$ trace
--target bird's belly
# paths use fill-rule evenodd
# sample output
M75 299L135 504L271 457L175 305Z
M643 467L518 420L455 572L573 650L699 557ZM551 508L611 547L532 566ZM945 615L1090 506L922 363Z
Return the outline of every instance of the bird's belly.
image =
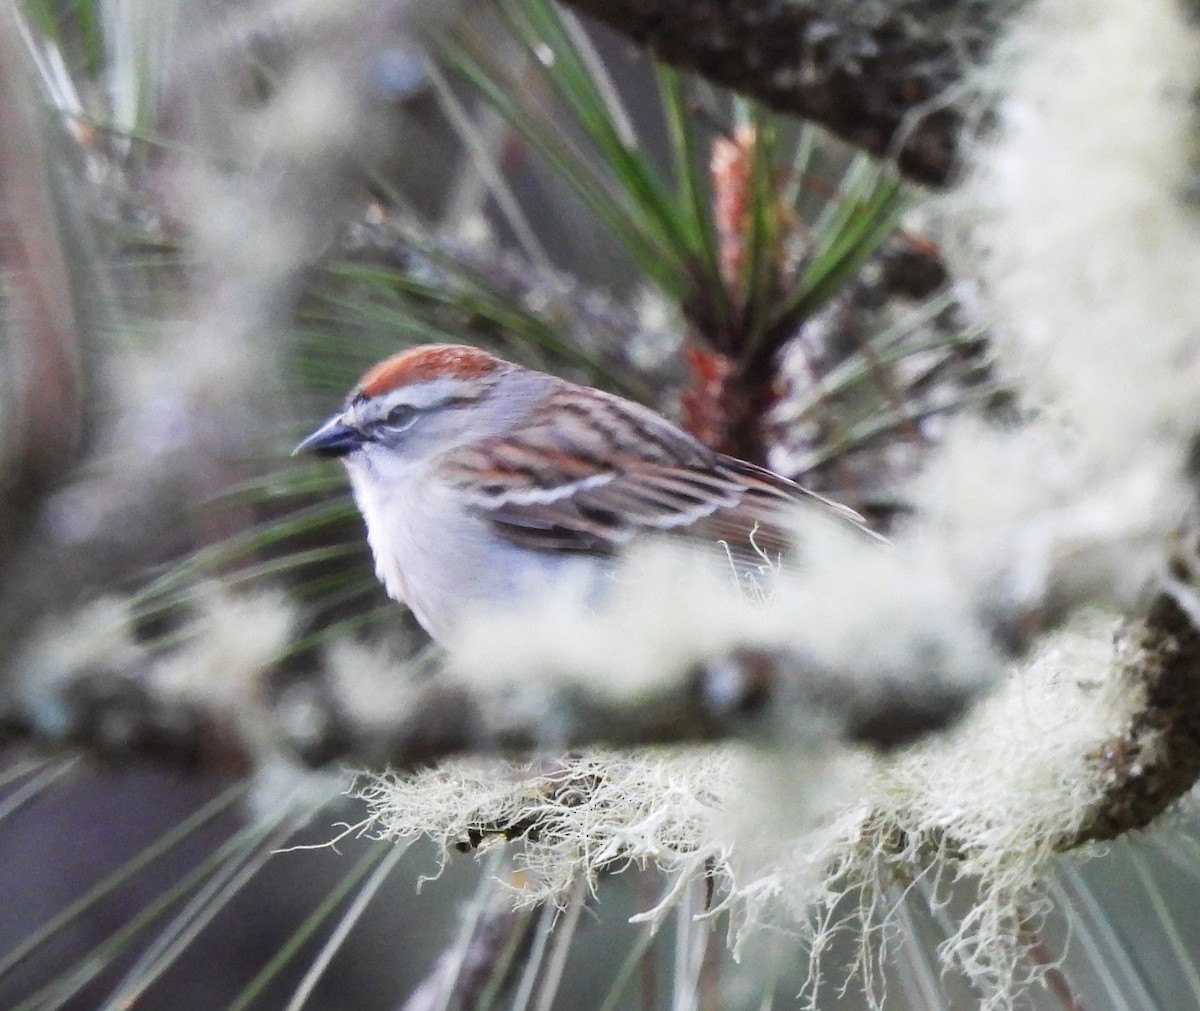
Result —
M502 541L483 520L428 488L426 496L390 502L358 500L368 527L368 539L375 558L376 572L391 597L405 603L432 637L445 642L464 619L474 613L517 612L561 592L579 593L594 600L597 585L608 580L609 564L603 560L580 555L565 555L534 551Z
M574 593L593 598L593 588L608 567L598 560L556 556L487 542L483 539L458 538L452 551L447 544L418 553L407 575L395 564L392 577L403 589L406 601L425 629L444 642L466 617L508 612L528 618L528 609L561 593Z

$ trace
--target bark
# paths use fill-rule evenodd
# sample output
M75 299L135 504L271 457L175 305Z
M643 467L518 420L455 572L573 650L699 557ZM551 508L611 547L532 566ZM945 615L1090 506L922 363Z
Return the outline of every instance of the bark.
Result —
M1144 690L1145 701L1124 735L1104 743L1095 757L1099 773L1108 785L1091 821L1064 849L1090 841L1109 840L1149 824L1194 786L1200 776L1200 633L1195 622L1197 614L1195 586L1177 554L1174 573L1178 581L1170 591L1158 594L1145 616L1129 633L1128 657L1122 674Z
M949 181L956 167L964 116L955 99L967 72L987 55L1020 0L790 0L578 0L562 1L653 51L657 59L695 71L711 81L757 98L775 109L815 121L856 146L879 156L895 156L902 171L916 182L941 187Z

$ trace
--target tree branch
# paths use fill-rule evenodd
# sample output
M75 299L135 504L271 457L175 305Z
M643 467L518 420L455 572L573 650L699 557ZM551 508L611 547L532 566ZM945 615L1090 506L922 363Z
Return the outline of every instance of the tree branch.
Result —
M1146 826L1195 785L1200 776L1200 631L1197 627L1200 605L1195 579L1195 543L1189 560L1180 544L1172 559L1174 584L1157 595L1144 617L1127 632L1122 676L1144 689L1145 699L1125 734L1105 743L1095 756L1099 771L1107 780L1107 789L1090 822L1062 848L1068 849L1086 842L1110 840L1126 832Z
M410 769L456 755L474 753L524 755L539 751L602 745L621 747L708 743L737 739L785 740L809 735L827 744L835 739L887 751L952 724L984 686L984 680L970 681L955 671L926 671L917 679L907 669L889 674L823 669L790 652L742 649L700 664L660 687L627 699L579 680L559 681L528 675L539 691L537 706L523 705L510 687L471 688L445 674L421 684L400 714L369 723L340 714L337 728L316 742L294 741L304 760L320 765L335 756L373 768Z
M936 187L947 183L956 165L963 114L953 103L954 92L968 70L986 57L1008 16L1020 5L1016 0L958 0L888 0L872 2L745 0L736 4L712 0L562 0L651 50L660 60L696 71L711 81L755 97L773 108L815 121L856 146L878 156L895 156L902 171L915 181Z

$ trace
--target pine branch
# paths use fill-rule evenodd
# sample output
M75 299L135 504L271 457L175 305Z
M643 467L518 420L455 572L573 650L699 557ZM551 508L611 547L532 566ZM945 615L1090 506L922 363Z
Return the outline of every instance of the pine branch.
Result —
M657 59L696 71L714 82L757 98L772 107L816 122L877 157L894 155L902 171L915 181L932 186L945 185L955 169L964 115L952 100L967 71L986 57L1009 15L1021 5L1017 1L962 0L951 4L930 0L841 3L833 0L781 3L770 0L724 3L709 0L563 0L567 4L652 50Z

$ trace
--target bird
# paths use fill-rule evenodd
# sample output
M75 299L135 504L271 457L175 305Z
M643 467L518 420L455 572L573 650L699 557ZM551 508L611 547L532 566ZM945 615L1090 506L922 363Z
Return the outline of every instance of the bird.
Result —
M713 549L740 569L753 569L788 551L797 504L813 504L870 533L860 514L767 469L711 449L660 414L631 400L522 366L470 345L432 344L407 349L372 367L351 391L343 407L293 450L341 459L347 471L355 502L364 520L378 578L391 597L406 604L433 640L446 643L472 609L516 605L570 577L602 587L629 544L654 535Z

